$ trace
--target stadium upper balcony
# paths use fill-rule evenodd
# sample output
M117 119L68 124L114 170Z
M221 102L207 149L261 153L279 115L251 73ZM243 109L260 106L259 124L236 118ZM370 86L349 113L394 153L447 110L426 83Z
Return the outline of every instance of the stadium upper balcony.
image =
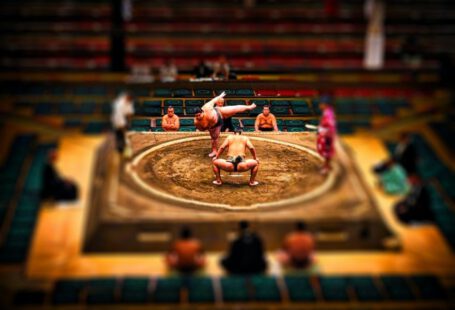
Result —
M365 43L366 21L363 11L364 0L341 0L339 10L334 16L328 16L323 1L312 0L298 1L294 0L278 1L257 0L255 8L245 8L243 1L141 1L133 1L132 19L125 23L126 65L145 64L157 69L166 58L174 58L180 72L187 73L202 58L211 61L221 54L226 55L235 72L253 74L257 72L283 73L310 70L329 70L344 71L361 70ZM110 63L111 1L43 1L29 0L25 1L3 1L0 5L0 32L5 43L0 48L0 62L4 71L21 70L108 70ZM419 35L420 53L424 56L418 71L439 70L438 59L442 52L455 55L455 46L446 43L455 39L455 4L450 1L432 1L418 0L409 5L409 1L387 3L385 72L410 70L407 66L401 63L401 47L405 38L411 35Z
M54 20L65 20L63 21L83 19L81 20L98 19L108 19L111 15L111 10L110 1L103 0L87 1L84 0L75 2L69 1L45 1L47 2L33 0L17 1L8 1L3 1L0 5L0 16L2 21L9 20L17 22L18 18L27 20L41 20L45 21Z

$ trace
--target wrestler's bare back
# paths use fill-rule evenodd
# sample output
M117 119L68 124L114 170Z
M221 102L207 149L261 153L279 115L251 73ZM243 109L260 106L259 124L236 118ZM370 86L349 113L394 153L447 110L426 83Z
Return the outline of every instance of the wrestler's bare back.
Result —
M244 136L236 135L232 135L227 137L228 141L228 156L236 157L237 156L241 156L245 157L246 149L247 146L249 142L249 138Z

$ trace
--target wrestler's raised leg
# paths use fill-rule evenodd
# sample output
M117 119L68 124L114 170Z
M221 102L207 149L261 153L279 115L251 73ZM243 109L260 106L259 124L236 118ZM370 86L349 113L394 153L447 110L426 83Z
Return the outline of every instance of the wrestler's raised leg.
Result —
M253 104L249 105L240 105L228 106L218 107L218 109L223 117L225 119L233 116L238 113L241 113L247 111L253 110L256 106L256 104Z
M212 184L218 185L222 185L221 175L220 174L221 170L232 172L234 169L234 165L231 163L223 159L217 159L213 161L213 170L215 174L216 180L212 182L214 183Z
M209 157L213 157L216 155L218 147L218 142L221 129L221 126L211 129L209 129L209 131L211 138L212 151L209 155Z

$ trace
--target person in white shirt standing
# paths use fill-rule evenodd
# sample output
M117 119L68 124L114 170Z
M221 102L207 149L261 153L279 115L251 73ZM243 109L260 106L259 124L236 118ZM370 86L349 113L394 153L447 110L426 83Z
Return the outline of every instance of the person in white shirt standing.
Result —
M112 114L111 119L113 128L115 132L116 142L116 148L121 155L124 152L126 144L126 132L130 118L134 113L134 108L132 96L128 92L123 92L113 101L112 110Z

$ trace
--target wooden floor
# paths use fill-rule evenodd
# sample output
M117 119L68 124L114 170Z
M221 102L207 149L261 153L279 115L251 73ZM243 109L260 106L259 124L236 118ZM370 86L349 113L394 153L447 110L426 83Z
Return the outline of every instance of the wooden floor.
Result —
M87 203L95 148L102 142L102 137L89 137L81 135L73 135L61 139L59 145L59 167L62 174L72 177L80 186L80 201L70 204L46 205L41 209L28 262L26 268L26 277L38 279L52 279L60 277L79 277L140 275L156 276L167 274L162 254L138 255L86 255L81 253L81 247L84 223L87 212ZM376 179L370 170L372 165L387 156L387 151L381 141L370 135L362 133L343 138L343 142L351 148L364 178L374 194L386 223L400 236L403 246L402 252L325 252L316 254L316 271L325 274L363 274L427 272L447 276L455 276L455 258L438 229L431 225L416 227L406 227L398 223L392 213L392 204L400 197L391 197L382 193L376 186ZM224 272L219 268L218 263L222 253L212 251L208 256L208 266L204 272L211 275L220 275ZM269 272L276 274L283 272L276 263L274 253L268 253L270 265Z

